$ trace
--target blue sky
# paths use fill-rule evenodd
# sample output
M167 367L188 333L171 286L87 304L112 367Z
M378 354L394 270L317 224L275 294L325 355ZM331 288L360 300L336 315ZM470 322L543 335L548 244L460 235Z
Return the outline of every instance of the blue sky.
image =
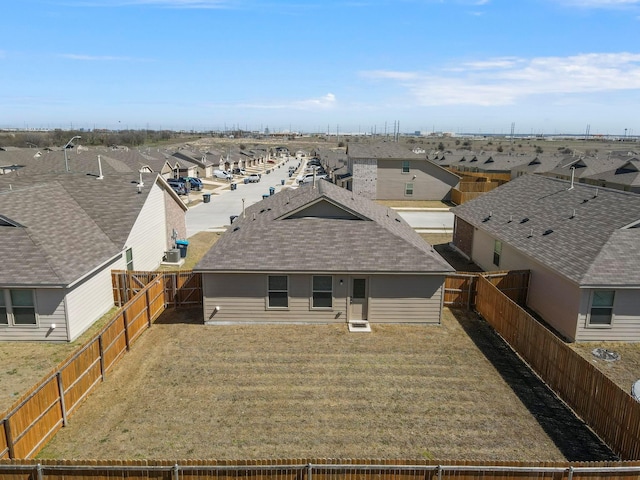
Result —
M584 133L589 124L590 134L640 135L640 0L69 0L22 0L3 4L0 34L0 127L203 129L239 128L311 132L373 132L391 131L396 120L402 132L430 131L509 133L513 122L517 133Z

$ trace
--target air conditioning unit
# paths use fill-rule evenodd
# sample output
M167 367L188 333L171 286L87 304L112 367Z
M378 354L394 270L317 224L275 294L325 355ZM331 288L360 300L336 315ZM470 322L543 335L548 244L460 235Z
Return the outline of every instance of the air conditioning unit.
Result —
M179 263L180 261L180 250L178 249L172 249L166 252L166 262L171 263Z

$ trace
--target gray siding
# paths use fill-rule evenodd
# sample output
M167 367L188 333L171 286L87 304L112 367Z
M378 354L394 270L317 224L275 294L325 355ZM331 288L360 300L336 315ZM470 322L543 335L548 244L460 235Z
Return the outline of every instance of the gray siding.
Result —
M611 327L587 327L587 318L590 307L591 295L593 290L589 289L583 289L582 291L580 315L578 321L578 326L576 336L576 341L613 341L636 342L640 341L640 289L619 289L615 291L613 317Z
M442 293L444 286L444 276L411 275L409 276L378 275L370 276L369 305L369 311L368 320L372 323L425 323L440 324L442 301Z
M578 285L561 276L539 263L515 250L508 245L503 243L499 267L493 264L494 238L481 230L475 230L473 240L473 261L486 271L524 269L530 270L531 274L527 301L527 305L538 314L563 336L572 341L576 340L576 329L581 300L581 292Z
M35 291L35 296L38 326L0 326L0 340L5 341L41 341L62 342L67 340L67 329L66 325L64 297L65 293L65 289L39 289ZM52 324L56 325L55 329L51 329Z
M346 274L333 275L333 307L329 309L312 309L312 274L289 274L289 309L267 309L267 274L203 274L203 305L205 322L212 323L220 322L319 323L339 323L347 321L349 299L348 287L351 277ZM442 305L443 276L417 275L413 276L369 275L368 319L372 322L385 323L439 323ZM219 311L215 312L216 305L220 307Z
M421 200L449 200L451 188L457 186L460 178L446 170L425 160L410 159L410 173L402 173L402 160L394 160L378 159L377 184L376 198L380 200L402 200L406 199ZM413 183L413 196L405 196L405 183Z
M69 290L67 296L67 309L69 321L69 340L73 341L78 337L114 306L114 302L111 275L111 269L125 269L125 259L121 256L110 264L103 267L100 271L96 272Z

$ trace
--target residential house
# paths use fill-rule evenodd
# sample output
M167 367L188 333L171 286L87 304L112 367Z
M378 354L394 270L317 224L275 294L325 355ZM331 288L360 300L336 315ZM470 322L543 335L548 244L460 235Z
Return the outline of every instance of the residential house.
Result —
M529 269L531 273L527 304L563 337L571 341L640 341L640 195L612 189L599 188L538 175L524 175L452 210L455 216L453 246L485 270Z
M318 181L315 185L283 190L249 207L241 214L195 267L194 271L202 273L204 318L206 323L340 323L349 322L438 324L441 318L445 276L454 269L395 212L327 181ZM256 251L249 258L241 245L256 244Z
M347 182L347 187L355 193L370 199L385 200L449 200L451 189L457 187L461 177L430 161L424 156L415 154L409 149L394 142L381 142L374 144L350 143L347 148L347 167L351 177Z
M70 172L33 175L14 173L0 176L0 255L3 259L0 271L0 340L51 341L73 341L114 305L111 275L113 269L153 270L159 266L166 251L174 246L175 239L186 237L185 205L158 173L109 173L100 178L96 175Z

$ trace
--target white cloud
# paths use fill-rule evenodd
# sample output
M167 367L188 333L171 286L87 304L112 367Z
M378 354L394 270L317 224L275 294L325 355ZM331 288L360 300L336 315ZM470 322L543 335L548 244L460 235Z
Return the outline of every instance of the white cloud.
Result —
M513 104L522 99L536 95L561 95L630 90L640 90L640 54L623 52L606 54L583 54L567 57L553 57L492 59L469 62L457 68L444 70L440 73L381 71L363 72L367 78L394 81L408 92L420 105L469 105L492 106Z
M209 107L221 108L222 107L227 108L231 107L236 108L254 109L265 110L283 110L287 109L292 110L316 110L320 109L325 110L333 108L337 103L335 95L331 93L328 93L322 97L291 101L280 103L241 103L229 105L208 104Z

